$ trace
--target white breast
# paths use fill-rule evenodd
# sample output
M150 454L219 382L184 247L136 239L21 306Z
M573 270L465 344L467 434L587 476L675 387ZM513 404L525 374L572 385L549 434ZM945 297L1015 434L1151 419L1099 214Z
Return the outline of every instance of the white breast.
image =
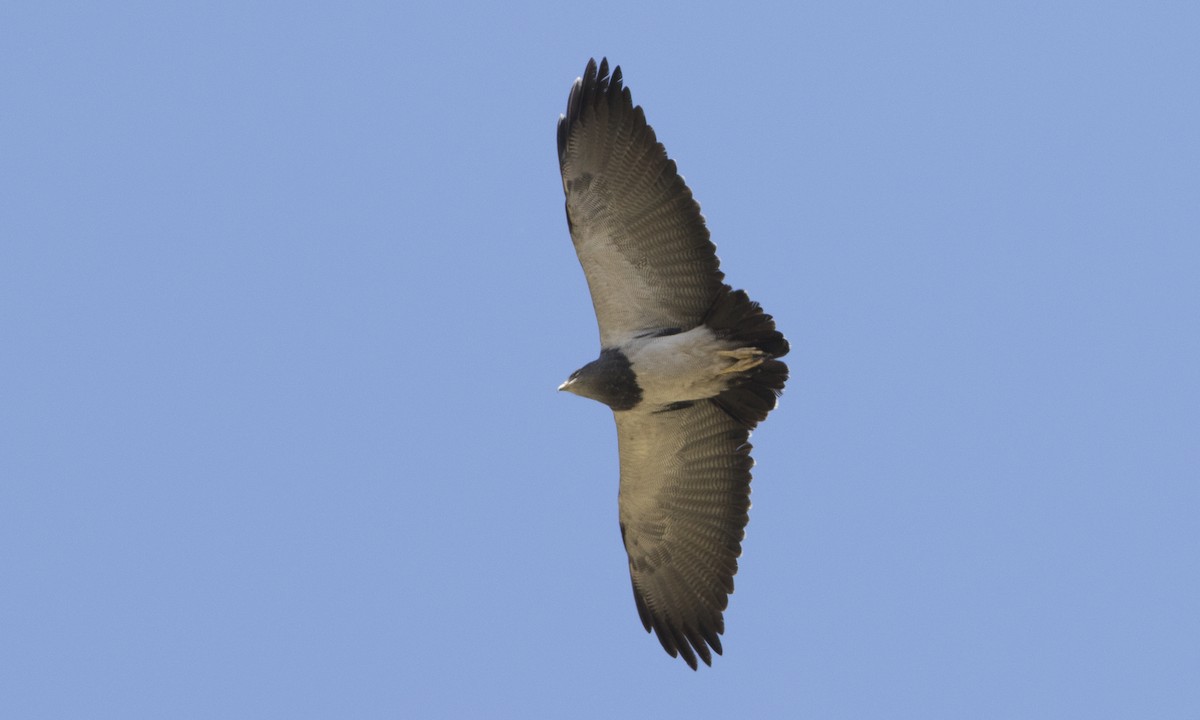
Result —
M727 378L719 373L730 364L727 358L720 356L717 352L733 348L733 343L718 339L710 329L703 325L683 333L634 341L623 349L629 359L643 393L642 403L652 406L665 405L676 402L704 399L715 396L725 389Z

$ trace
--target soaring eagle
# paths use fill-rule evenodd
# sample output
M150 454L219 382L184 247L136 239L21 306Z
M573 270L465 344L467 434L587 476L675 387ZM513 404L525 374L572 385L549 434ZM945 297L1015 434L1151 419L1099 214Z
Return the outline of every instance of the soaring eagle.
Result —
M770 317L743 292L724 283L715 249L696 201L623 82L619 66L610 74L606 60L588 62L583 77L576 80L556 132L569 231L589 285L599 327L601 356L576 371L559 388L609 405L616 420L620 459L619 519L638 612L647 632L653 630L666 652L697 669L697 656L711 666L711 651L722 654L723 620L748 519L751 472L749 433L775 407L789 373L781 358L790 348Z

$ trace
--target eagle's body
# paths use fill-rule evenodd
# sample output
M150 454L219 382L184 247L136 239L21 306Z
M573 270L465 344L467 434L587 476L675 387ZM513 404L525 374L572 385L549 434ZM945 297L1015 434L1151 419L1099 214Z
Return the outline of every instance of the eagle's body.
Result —
M680 653L694 670L698 657L711 665L710 648L720 654L723 617L748 518L750 470L749 433L773 408L787 378L787 366L777 359L789 352L787 342L755 302L726 285L698 205L623 84L619 67L609 78L607 62L591 62L570 93L567 113L559 121L558 144L570 232L591 290L601 335L601 357L575 372L561 388L609 405L616 419L621 462L619 518L640 618L673 657Z
M684 332L636 338L616 348L633 369L640 400L637 407L643 410L665 407L675 403L711 398L725 390L730 380L728 374L736 366L737 346L734 342L722 339L704 324ZM603 398L587 394L585 383L579 383L573 382L562 388L613 406ZM607 373L610 360L599 360L598 372ZM616 407L613 409L628 410L634 408Z

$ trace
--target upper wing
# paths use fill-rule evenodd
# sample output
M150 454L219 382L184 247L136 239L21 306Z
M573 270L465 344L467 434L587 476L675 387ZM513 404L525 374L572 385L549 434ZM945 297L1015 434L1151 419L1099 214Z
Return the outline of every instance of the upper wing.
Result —
M701 323L724 279L699 207L646 120L641 107L634 107L629 90L623 87L619 66L609 79L606 59L598 67L593 59L571 90L567 110L558 123L558 147L571 235L590 288L604 348L618 345L644 330L667 328L689 329Z
M619 443L621 472L619 515L638 612L647 631L653 629L665 650L674 657L680 652L691 668L697 668L696 653L707 664L712 664L709 646L719 654L723 651L718 637L724 630L722 613L726 607L748 518L751 466L749 430L710 400L677 409L657 412L615 412Z

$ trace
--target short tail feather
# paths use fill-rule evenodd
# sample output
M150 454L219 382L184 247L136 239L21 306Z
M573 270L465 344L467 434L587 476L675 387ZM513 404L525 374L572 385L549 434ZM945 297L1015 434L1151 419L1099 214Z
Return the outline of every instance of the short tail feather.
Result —
M788 366L777 359L787 354L790 348L788 342L776 328L772 316L764 313L759 305L749 299L745 292L724 286L706 316L704 323L722 337L736 342L741 346L755 347L770 356L760 365L740 375L735 383L711 401L744 426L752 429L773 410L788 378Z

